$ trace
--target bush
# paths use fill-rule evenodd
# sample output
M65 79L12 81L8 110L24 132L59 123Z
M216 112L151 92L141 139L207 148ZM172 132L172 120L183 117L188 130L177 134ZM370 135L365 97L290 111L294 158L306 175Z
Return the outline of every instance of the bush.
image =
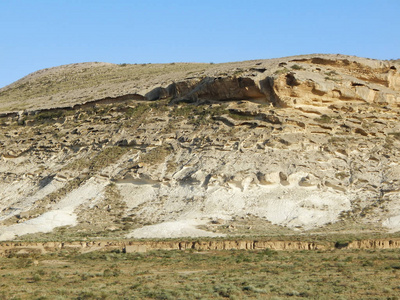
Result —
M338 75L338 73L334 70L331 71L327 72L326 71L325 75L330 76Z
M33 281L36 282L40 281L41 280L41 276L38 274L34 274L32 278Z
M229 284L225 284L227 285L220 285L214 286L214 291L220 296L228 298L240 292L240 291L236 286Z
M324 114L319 118L313 119L316 121L320 123L330 123L332 120L332 118L325 114Z
M303 70L304 68L296 64L294 65L293 65L290 67L294 70Z
M34 119L39 122L43 122L55 119L58 119L64 116L64 112L61 110L57 110L53 111L44 111L40 112L34 116Z
M290 71L286 68L282 68L284 69L279 69L274 72L275 75L278 75L287 73Z
M116 277L120 275L121 273L122 272L118 269L114 269L116 268L112 269L105 269L103 272L103 277Z
M147 297L155 299L164 300L174 300L178 298L180 298L181 295L182 294L177 291L173 290L169 290L163 289L159 291L158 290L154 290L148 291L145 293Z

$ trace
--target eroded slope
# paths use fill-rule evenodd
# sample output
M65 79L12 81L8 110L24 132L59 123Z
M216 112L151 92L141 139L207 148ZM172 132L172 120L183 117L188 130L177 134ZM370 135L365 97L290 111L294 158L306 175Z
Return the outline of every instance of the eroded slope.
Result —
M207 70L190 78L183 76L172 80L174 73L159 73L146 86L137 83L124 90L112 89L87 101L81 101L75 96L83 90L72 91L65 102L56 102L60 109L38 110L41 106L21 112L7 114L2 118L1 149L2 153L0 199L1 239L12 239L18 235L51 232L50 238L110 236L115 237L165 237L240 234L291 234L293 230L313 232L350 231L397 231L400 227L399 178L399 118L400 82L397 64L351 57L321 55L207 66ZM158 75L169 79L160 84ZM7 90L18 88L18 81ZM150 66L116 66L145 68ZM1 96L8 99L3 88ZM43 108L50 107L45 100Z

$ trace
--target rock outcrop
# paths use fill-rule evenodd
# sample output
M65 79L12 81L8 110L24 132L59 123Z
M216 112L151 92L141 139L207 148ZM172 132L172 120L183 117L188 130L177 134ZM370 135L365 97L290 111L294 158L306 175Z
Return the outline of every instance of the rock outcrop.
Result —
M350 242L316 242L294 241L272 240L267 241L246 239L248 240L234 240L172 241L127 241L123 242L111 241L69 242L47 242L43 243L15 242L0 243L0 256L21 256L54 253L61 251L67 251L85 253L95 251L110 251L128 253L141 253L158 250L178 250L211 251L234 250L250 250L257 251L269 249L279 251L301 251L308 250L331 251L337 249L368 249L372 250L383 249L400 249L400 239L385 239L361 240Z
M132 66L115 66L107 64L73 65L38 72L0 90L1 129L0 134L0 222L0 240L28 237L59 239L70 236L143 237L172 237L218 235L255 235L317 232L400 231L400 168L399 164L400 128L399 118L400 79L398 62L381 61L338 55L307 55L297 57L226 64L183 64Z

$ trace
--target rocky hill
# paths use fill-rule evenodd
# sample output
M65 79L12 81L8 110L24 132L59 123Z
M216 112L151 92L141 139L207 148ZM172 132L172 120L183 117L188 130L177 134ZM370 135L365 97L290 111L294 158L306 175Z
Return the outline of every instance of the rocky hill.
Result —
M38 71L0 90L0 154L0 240L22 239L56 240L94 238L138 238L196 236L273 235L346 233L396 232L400 230L400 65L398 61L382 61L339 55L305 55L285 58L221 64L150 64L142 65L94 63L75 64Z

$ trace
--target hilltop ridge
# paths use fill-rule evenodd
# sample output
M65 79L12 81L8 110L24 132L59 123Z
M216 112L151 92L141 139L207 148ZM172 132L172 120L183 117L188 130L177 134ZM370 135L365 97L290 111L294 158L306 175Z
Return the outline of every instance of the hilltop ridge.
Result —
M377 69L381 71L392 67L398 69L399 61L383 61L340 55L321 55L305 55L263 60L256 60L240 62L215 64L197 63L142 64L121 64L117 65L108 63L80 63L61 66L42 70L32 73L0 90L0 112L44 109L70 106L104 98L113 98L128 95L136 95L144 100L155 100L159 90L168 88L172 84L189 84L209 78L250 78L262 89L260 81L268 77L273 77L286 69L281 67L289 63L294 65L298 61L308 61L320 59L320 64L328 67L341 67L333 62L340 62L345 65L346 60L349 64L349 69L357 70L357 64L362 67L358 69L368 73ZM157 96L166 98L166 94ZM384 82L390 78L382 78Z

